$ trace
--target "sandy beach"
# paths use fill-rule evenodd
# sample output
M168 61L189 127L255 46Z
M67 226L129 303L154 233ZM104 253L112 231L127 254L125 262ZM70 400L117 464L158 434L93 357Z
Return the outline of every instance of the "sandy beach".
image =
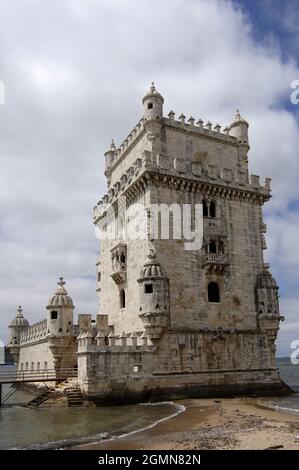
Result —
M175 402L185 406L186 410L175 417L159 423L153 428L136 433L129 436L107 441L80 446L73 448L79 450L127 450L131 449L154 450L195 450L212 449L229 450L278 448L282 450L299 450L299 416L269 409L259 404L258 400L252 399L195 399Z

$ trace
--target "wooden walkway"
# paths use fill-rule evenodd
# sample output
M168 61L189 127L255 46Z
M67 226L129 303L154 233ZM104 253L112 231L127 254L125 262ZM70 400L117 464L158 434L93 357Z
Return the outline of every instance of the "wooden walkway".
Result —
M0 371L0 408L2 401L2 384L16 384L20 386L25 383L44 382L60 382L65 380L69 378L76 378L78 374L77 369L66 368L57 370L53 369L46 369L31 371Z

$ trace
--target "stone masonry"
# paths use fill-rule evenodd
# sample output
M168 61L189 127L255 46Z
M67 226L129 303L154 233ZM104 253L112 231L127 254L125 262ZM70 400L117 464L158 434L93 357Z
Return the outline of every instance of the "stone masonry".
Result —
M232 124L221 131L221 126L180 115L177 121L172 110L166 118L163 114L164 99L153 84L143 99L143 116L118 149L113 142L105 154L106 166L107 192L94 208L94 223L102 236L97 267L97 291L99 295L101 312L94 321L90 314L80 315L77 326L73 322L73 303L60 279L57 290L47 304L47 319L32 326L25 320L20 309L11 324L10 348L20 369L46 366L50 368L78 367L78 380L81 390L87 397L100 402L110 401L119 402L164 398L286 393L290 390L281 382L275 362L275 342L282 317L279 312L277 285L264 261L266 225L263 221L262 206L271 198L270 179L260 182L259 176L248 174L248 124L238 111ZM200 245L186 249L187 235L174 236L182 227L176 211L184 214L185 207L190 208L191 227L195 227L198 217L202 224L203 234ZM169 221L169 236L162 236L162 214L162 206ZM160 219L160 234L156 238L153 228ZM140 230L143 224L143 236L136 239L133 235ZM159 220L153 208L161 212ZM138 217L142 208L143 218Z
M144 112L142 118L118 149L113 142L105 155L108 192L94 208L94 222L104 234L114 233L101 239L100 256L97 263L98 277L97 291L100 295L103 325L96 335L89 332L78 336L78 365L80 386L86 394L99 400L113 399L117 401L145 397L207 396L255 393L281 393L286 390L279 377L275 362L275 342L281 318L278 303L278 288L263 258L265 226L262 215L262 205L271 198L270 179L266 178L264 186L257 175L248 176L248 124L238 111L232 124L221 132L221 127L190 117L187 122L183 114L176 121L174 111L163 117L163 98L153 84L143 99ZM195 210L201 203L203 208L203 244L201 249L185 249L184 238L152 238L152 207L162 204L170 208L176 205L182 208L187 204ZM125 229L136 206L144 207L147 214L146 237L137 240L127 236Z

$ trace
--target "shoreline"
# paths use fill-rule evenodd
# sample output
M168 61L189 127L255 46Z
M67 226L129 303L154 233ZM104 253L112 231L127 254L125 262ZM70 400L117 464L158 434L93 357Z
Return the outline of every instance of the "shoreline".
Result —
M74 450L208 450L212 449L227 450L256 449L278 448L288 450L299 450L299 415L269 407L258 399L244 398L197 399L179 400L172 404L182 406L186 409L154 423L144 429L136 430L118 437L82 445L69 447Z

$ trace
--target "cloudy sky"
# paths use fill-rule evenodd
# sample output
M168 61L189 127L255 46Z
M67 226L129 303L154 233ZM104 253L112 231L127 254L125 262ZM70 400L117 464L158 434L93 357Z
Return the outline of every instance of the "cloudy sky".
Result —
M299 106L290 104L291 82L299 79L298 49L299 45L298 1L156 0L0 0L0 79L5 84L6 102L0 109L0 339L7 340L7 325L19 304L23 306L25 316L32 323L44 318L46 301L55 288L58 276L64 275L78 313L97 313L98 307L95 286L95 264L98 248L92 221L92 206L106 190L103 174L104 153L113 137L118 145L142 115L141 99L153 79L165 99L164 114L171 110L225 125L231 122L237 107L250 123L250 169L252 173L272 177L273 197L265 211L268 228L266 258L281 287L281 311L287 317L279 335L278 348L280 354L289 354L291 341L299 338L298 292L299 266L299 154Z

